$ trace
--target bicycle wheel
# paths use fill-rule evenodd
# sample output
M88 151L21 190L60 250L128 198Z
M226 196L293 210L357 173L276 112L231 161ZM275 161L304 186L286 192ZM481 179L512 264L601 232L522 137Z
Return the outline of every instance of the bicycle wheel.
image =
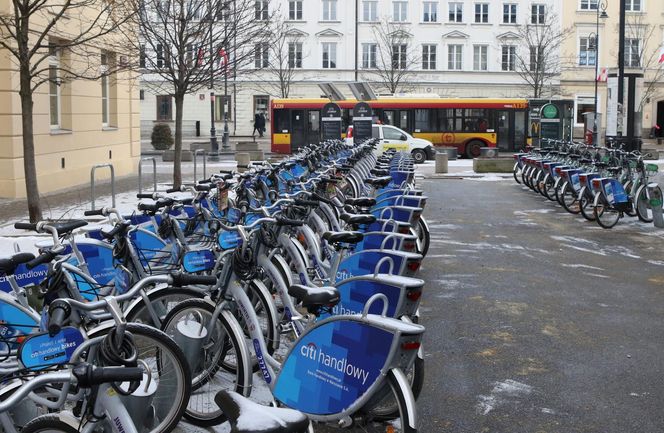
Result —
M596 194L595 198L593 203L594 207L593 211L597 222L603 228L609 229L616 225L621 217L620 212L610 206L604 194L600 192Z
M419 252L422 256L426 256L430 245L430 233L426 221L423 220L423 216L422 215L418 221L417 226L413 229L418 238Z
M518 185L522 183L520 179L521 175L521 170L518 162L515 162L513 169L513 176Z
M652 208L650 204L650 194L648 190L646 185L641 185L638 189L635 195L635 205L636 213L640 221L647 223L653 223L653 213Z
M593 201L587 188L588 187L583 186L579 194L580 199L579 200L579 205L580 211L583 217L589 221L595 221L595 216L593 210Z
M561 189L561 193L560 194L561 198L561 202L564 208L569 212L573 214L578 214L580 211L580 207L578 199L578 194L573 187L569 182L565 182Z
M241 328L235 319L227 311L219 314L214 325L210 324L216 308L213 304L201 299L191 299L181 303L172 309L164 321L163 330L183 345L187 346L192 372L192 391L184 415L186 419L199 426L210 426L220 424L226 420L226 416L213 400L216 394L220 389L232 390L244 395L251 373L247 364L249 357ZM188 339L182 332L187 330L193 330L199 333L203 330L209 338L199 341Z
M555 182L553 178L550 174L547 174L544 179L543 182L542 192L545 197L550 200L553 201L555 200L555 195L554 188Z
M638 216L638 210L636 209L637 205L636 204L636 200L633 200L633 204L632 207L624 212L627 216L633 217ZM633 187L634 183L632 180L627 180L623 186L624 190L631 196L631 191ZM634 198L636 198L636 194L634 194Z
M63 421L59 418L59 414L47 414L38 417L32 420L21 429L21 433L78 433L79 430L71 425Z
M175 341L163 332L144 324L134 323L128 323L126 330L132 335L138 356L138 360L142 360L148 367L152 378L152 382L157 384L151 405L145 409L151 413L145 417L153 422L140 433L147 432L160 433L169 432L176 427L183 414L191 392L191 373L183 350L177 345ZM91 332L91 336L98 336L107 333L108 329L100 329L98 333ZM87 360L92 363L96 360Z
M370 401L360 412L364 421L364 425L357 425L353 431L371 433L382 433L386 431L386 424L389 423L392 427L392 431L396 433L417 433L417 426L414 426L415 420L411 418L410 405L409 398L410 391L403 388L394 372L389 371L382 389L375 394L383 396L376 401ZM383 408L386 401L390 407L396 406L396 417L391 411L386 417Z
M203 294L199 291L184 287L177 288L173 287L166 287L168 288L154 290L148 293L148 298L150 302L150 308L148 307L143 298L139 298L132 302L127 308L125 312L128 322L144 323L159 329L164 319L168 313L174 306L183 301L194 298L203 298ZM155 323L155 319L151 313L151 307L160 323Z

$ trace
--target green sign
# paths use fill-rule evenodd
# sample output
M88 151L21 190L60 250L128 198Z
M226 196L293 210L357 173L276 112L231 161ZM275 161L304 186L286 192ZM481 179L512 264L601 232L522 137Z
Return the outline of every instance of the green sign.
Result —
M547 104L542 107L541 112L542 117L546 119L554 119L558 118L559 111L557 107L555 105L551 104Z

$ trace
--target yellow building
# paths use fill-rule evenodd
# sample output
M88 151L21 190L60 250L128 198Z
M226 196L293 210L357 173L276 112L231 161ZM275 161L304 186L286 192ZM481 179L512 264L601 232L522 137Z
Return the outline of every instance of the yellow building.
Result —
M565 42L561 51L566 65L561 76L561 97L575 101L577 136L582 135L583 112L594 111L594 82L597 64L600 73L608 67L608 72L617 71L619 39L619 0L564 0L562 7L562 25L569 35ZM641 72L645 74L644 83L644 94L640 101L642 105L642 116L643 137L647 138L653 125L658 122L664 129L664 63L658 63L661 57L664 40L664 2L651 0L627 0L625 57L627 72ZM606 82L598 82L598 99L599 113L606 114ZM593 39L595 33L599 33L599 52L597 57L594 50ZM600 18L597 27L598 3L600 16L604 6L609 18ZM606 125L605 115L601 125Z
M36 167L40 193L53 192L89 182L91 167L96 164L112 163L117 177L135 172L140 153L140 133L139 90L129 72L113 72L115 63L127 61L125 57L103 50L105 44L99 40L86 49L85 62L89 71L110 71L104 78L93 80L66 78L64 69L80 67L81 62L72 60L78 55L66 49L56 50L43 64L52 79L57 74L63 75L40 86L33 95L34 105L34 130ZM19 198L26 196L23 162L23 147L18 67L15 60L7 50L0 49L0 197ZM9 10L11 2L1 0L2 11ZM99 178L109 177L108 170L99 170Z

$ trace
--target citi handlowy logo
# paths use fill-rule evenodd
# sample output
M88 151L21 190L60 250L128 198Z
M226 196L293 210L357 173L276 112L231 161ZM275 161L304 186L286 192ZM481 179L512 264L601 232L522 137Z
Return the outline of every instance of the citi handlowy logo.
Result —
M323 350L318 348L312 341L300 348L299 355L309 359L318 362L318 364L323 365L339 372L341 372L350 377L353 377L361 381L363 386L366 382L369 375L368 371L360 367L351 364L346 357L339 358L326 354Z

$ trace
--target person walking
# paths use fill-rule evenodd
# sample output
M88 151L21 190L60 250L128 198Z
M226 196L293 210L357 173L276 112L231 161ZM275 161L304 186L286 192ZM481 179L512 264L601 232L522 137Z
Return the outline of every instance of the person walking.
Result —
M255 114L254 121L254 125L252 133L252 137L255 137L255 133L258 131L260 136L262 137L262 130L259 126L261 121L259 112L256 112Z
M266 119L263 113L261 111L258 115L258 126L259 136L262 138L266 130L265 125L266 127Z

